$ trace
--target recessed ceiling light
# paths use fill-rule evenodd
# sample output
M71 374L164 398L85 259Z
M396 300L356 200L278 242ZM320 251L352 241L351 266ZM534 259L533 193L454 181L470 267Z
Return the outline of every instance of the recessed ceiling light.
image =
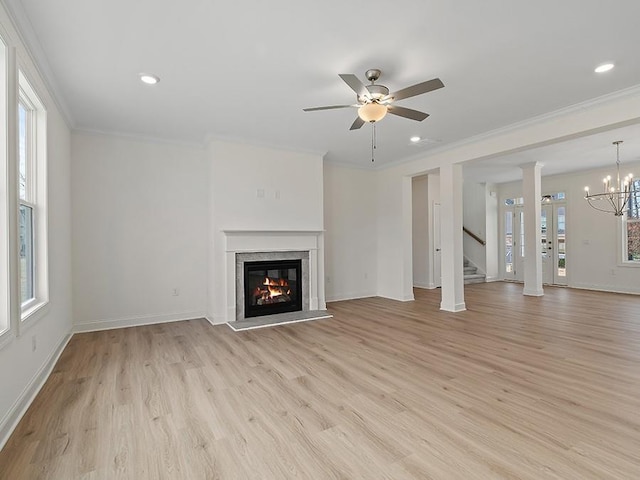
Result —
M418 136L414 136L410 138L410 140L411 142L416 143L420 141L421 139L422 138Z
M140 80L144 83L149 85L153 85L157 84L160 80L158 76L143 73L139 75Z
M614 68L614 64L612 63L605 63L596 67L594 71L597 73L601 73L606 72Z

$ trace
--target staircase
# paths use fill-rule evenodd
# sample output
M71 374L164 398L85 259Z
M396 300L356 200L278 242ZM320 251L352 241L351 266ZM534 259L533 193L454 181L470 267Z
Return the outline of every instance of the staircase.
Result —
M478 268L474 265L465 257L464 260L464 284L484 283L486 276L483 274L478 273Z

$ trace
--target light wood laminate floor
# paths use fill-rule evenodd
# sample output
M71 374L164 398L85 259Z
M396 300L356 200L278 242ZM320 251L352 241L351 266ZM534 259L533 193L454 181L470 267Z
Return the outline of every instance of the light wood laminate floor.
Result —
M640 479L640 297L545 287L545 297L522 297L522 284L496 283L466 286L468 311L454 314L439 311L440 291L416 290L416 301L404 303L377 298L331 303L328 310L335 318L236 333L224 325L214 327L201 320L74 335L46 384L0 454L0 478L5 479L394 479Z

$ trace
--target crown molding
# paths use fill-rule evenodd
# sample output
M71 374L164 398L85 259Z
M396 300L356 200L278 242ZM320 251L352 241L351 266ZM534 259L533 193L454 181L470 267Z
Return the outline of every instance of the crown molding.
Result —
M571 105L498 128L440 146L418 154L412 155L391 163L374 167L375 170L385 170L418 160L425 159L445 152L493 138L526 128L542 124L568 115L600 106L613 102L630 98L640 96L640 84L634 86L597 97L586 101Z
M75 121L65 100L61 92L50 65L43 50L40 42L29 18L20 0L0 0L4 6L18 36L33 64L69 129L73 130L75 127Z
M126 140L139 142L177 146L202 150L204 150L205 146L202 142L190 142L172 138L157 137L155 136L130 133L86 128L76 128L72 130L72 134L76 134L106 137L114 137Z
M220 135L211 133L204 136L203 144L207 146L212 142L217 141L249 146L265 148L276 150L285 151L293 153L304 154L325 157L328 151L322 150L309 149L301 147L284 146L276 143L227 135Z

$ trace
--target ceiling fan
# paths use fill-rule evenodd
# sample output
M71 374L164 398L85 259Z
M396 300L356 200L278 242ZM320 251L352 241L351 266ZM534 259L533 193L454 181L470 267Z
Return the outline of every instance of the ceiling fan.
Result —
M429 114L393 104L393 102L419 95L444 87L442 81L438 78L427 81L402 89L390 94L386 86L375 83L382 74L381 69L371 69L366 71L365 76L372 83L366 86L353 74L339 74L340 78L356 93L357 104L348 105L338 105L319 107L305 108L304 111L310 111L327 110L353 107L358 108L358 116L349 129L354 130L361 128L365 122L378 122L388 113L413 120L422 121L427 118Z

